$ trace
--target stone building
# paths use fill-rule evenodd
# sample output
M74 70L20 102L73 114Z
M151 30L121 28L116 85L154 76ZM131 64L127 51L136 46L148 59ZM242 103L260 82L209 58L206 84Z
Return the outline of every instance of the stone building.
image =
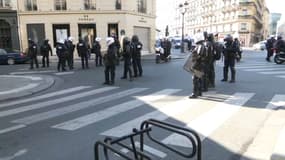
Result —
M231 34L239 38L244 46L250 46L254 43L262 40L267 37L268 31L268 27L264 28L268 23L268 20L263 17L268 17L269 11L266 6L264 0L187 0L188 4L186 7L187 11L185 14L185 34L193 35L199 30L203 31L219 33L221 40L226 34ZM181 3L185 2L182 0L177 0L176 17L174 24L174 28L179 35L181 34L181 8L177 6Z
M6 48L19 50L20 48L19 42L18 27L17 14L17 10L16 3L12 3L12 1L10 0L0 0L0 48Z
M135 34L138 35L144 46L144 51L149 51L151 50L155 40L155 24L156 0L90 0L17 0L18 11L19 27L21 47L23 49L27 47L27 40L30 38L40 45L44 39L49 39L52 46L55 46L57 41L60 39L65 39L70 36L74 38L77 44L79 38L84 39L88 44L92 44L92 43L96 37L100 37L104 40L101 43L105 49L105 38L109 35L114 34L121 38L123 34L130 37Z

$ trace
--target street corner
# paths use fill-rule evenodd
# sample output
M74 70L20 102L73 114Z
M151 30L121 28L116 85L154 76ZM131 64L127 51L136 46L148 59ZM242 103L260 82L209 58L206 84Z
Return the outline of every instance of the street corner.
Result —
M7 100L15 98L19 98L19 97L31 95L46 89L50 87L54 84L55 81L53 77L44 75L24 75L26 76L18 75L0 75L0 82L1 80L0 87L0 101Z

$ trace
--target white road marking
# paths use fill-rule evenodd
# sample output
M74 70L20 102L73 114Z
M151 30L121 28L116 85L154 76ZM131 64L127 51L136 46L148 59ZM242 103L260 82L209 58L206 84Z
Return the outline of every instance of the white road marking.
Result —
M0 117L3 117L20 113L32 110L43 108L48 106L52 106L52 105L69 101L77 99L88 96L104 92L112 90L117 88L119 87L103 87L105 88L101 88L93 90L87 92L79 93L74 95L68 96L61 98L53 100L42 102L30 105L29 105L22 107L13 109L0 112Z
M240 109L242 105L246 103L254 94L252 93L237 93L232 96L232 97L225 101L225 103L220 103L214 108L190 122L184 127L189 128L190 128L201 134L201 140L208 136L221 125L229 118ZM186 138L176 134L172 134L163 140L164 143L178 146L187 147L191 147L191 143Z
M34 115L11 121L14 123L27 124L25 125L36 123L45 120L55 117L70 113L83 109L101 104L107 102L121 98L129 95L147 90L147 88L135 88L131 89L116 93L108 95L109 96L102 97L95 99L78 103L72 105L57 109Z
M164 158L168 155L167 154L161 151L149 146L144 144L144 152L146 151L152 154L153 155L154 155L160 158ZM120 151L126 154L130 151L129 150L125 148L121 149ZM140 148L140 142L137 142L136 140L135 144L136 148Z
M271 71L267 72L260 72L258 73L270 75L273 74L285 74L285 71Z
M12 156L1 158L0 156L0 160L12 160L16 158L17 157L19 157L27 153L28 150L27 149L23 149L17 152Z
M23 78L30 79L34 81L38 81L43 79L41 77L29 76L23 76L9 75L0 75L0 77L9 78Z
M31 89L36 87L40 84L38 83L31 83L25 86L14 89L7 91L2 91L1 90L0 95L9 94L20 92L24 90Z
M125 103L119 104L110 108L108 108L104 110L92 113L78 118L53 126L53 128L61 129L66 130L72 131L86 126L108 118L121 113L138 107L144 105L146 101L149 102L164 98L165 97L176 92L181 91L178 89L166 89L161 91L160 91L150 95L145 96L138 98L141 100L133 100Z
M280 78L285 78L285 75L281 75L283 76L276 76Z
M195 100L191 100L190 101L188 97L182 99L178 101L172 102L158 106L153 105L151 106L155 108L158 110L149 113L137 118L122 124L118 126L101 133L101 135L109 136L114 137L120 137L130 133L133 128L137 128L144 121L151 118L154 118L158 120L165 120L170 117L176 115L178 115L190 109L195 107L197 103L201 101L202 100L197 99Z
M9 132L20 129L26 127L26 125L15 125L17 126L13 126L5 129L0 130L0 134L8 133Z
M267 68L253 69L246 69L243 71L269 71L280 70L284 70L284 66L283 68Z
M68 75L76 73L72 71L73 72L63 72L53 73L56 75Z
M283 108L284 110L285 108L285 95L275 95L266 107L267 109L271 109L273 110L278 108L279 107Z
M276 66L271 65L273 66L269 65L270 66L265 65L263 66L237 66L234 68L239 69L248 69L261 68L275 68Z
M62 90L54 92L48 93L43 95L30 98L28 98L20 100L13 101L8 103L0 104L0 108L11 106L23 103L39 100L52 97L61 95L73 92L79 91L85 89L92 87L90 86L78 86L80 87L76 87Z
M15 75L30 74L34 74L47 73L58 72L55 70L45 70L43 71L34 71L20 72L11 72L10 75Z

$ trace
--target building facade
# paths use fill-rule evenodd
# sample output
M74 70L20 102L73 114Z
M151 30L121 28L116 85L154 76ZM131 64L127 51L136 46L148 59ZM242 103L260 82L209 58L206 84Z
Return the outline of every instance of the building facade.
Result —
M17 11L17 7L15 1L14 2L10 0L0 0L0 48L4 48L13 49L19 50L20 48L19 41L18 28Z
M230 34L239 38L241 42L244 46L249 46L256 42L264 39L267 35L269 31L265 31L264 27L268 22L265 18L269 12L265 4L264 0L187 0L188 4L189 5L185 6L187 11L185 14L185 34L193 35L199 30L203 31L219 33L221 40L225 35ZM182 15L181 14L181 7L178 7L179 3L183 3L183 0L177 0L177 9L175 23L174 28L179 35L182 27L181 22Z
M99 37L103 39L102 44L106 50L105 42L105 38L113 34L117 35L118 39L125 35L130 37L135 34L138 35L144 46L143 50L147 51L151 50L155 40L155 14L156 4L155 0L87 0L18 0L17 3L18 9L19 29L21 48L24 49L27 47L29 38L40 44L42 43L44 39L49 39L52 46L55 46L57 41L60 39L65 39L70 36L73 37L75 42L77 43L79 38L84 39L90 46L95 38Z

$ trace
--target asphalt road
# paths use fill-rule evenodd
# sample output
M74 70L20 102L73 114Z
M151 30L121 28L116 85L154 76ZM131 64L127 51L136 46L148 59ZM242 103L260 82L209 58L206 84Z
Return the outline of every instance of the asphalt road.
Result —
M93 145L97 140L102 140L107 136L120 137L131 132L134 127L139 128L142 121L152 118L193 129L198 132L202 141L202 160L230 160L246 158L251 159L269 159L280 154L280 150L284 145L281 141L285 131L285 90L284 86L285 72L285 65L278 65L264 61L266 52L254 51L245 51L242 61L236 64L237 72L236 83L221 82L222 76L222 61L218 61L216 65L216 88L208 91L201 98L193 100L188 98L192 89L191 75L183 70L184 57L176 53L180 58L174 59L168 63L155 64L152 56L146 56L143 60L144 75L131 82L127 80L121 80L122 72L122 65L118 66L116 70L115 86L104 86L103 67L95 67L93 59L89 70L80 70L80 63L76 62L75 70L58 74L54 62L49 69L41 68L30 73L28 65L0 66L1 74L26 75L48 75L54 77L56 83L52 87L31 96L0 103L0 160L86 160L94 159ZM192 147L185 139L162 129L154 128L151 134L159 140L170 146L174 146L181 151L190 152ZM183 159L147 139L146 146L147 154L156 159L163 159L176 160ZM113 155L111 159L120 159ZM23 99L29 100L23 103ZM124 142L130 144L130 141Z

